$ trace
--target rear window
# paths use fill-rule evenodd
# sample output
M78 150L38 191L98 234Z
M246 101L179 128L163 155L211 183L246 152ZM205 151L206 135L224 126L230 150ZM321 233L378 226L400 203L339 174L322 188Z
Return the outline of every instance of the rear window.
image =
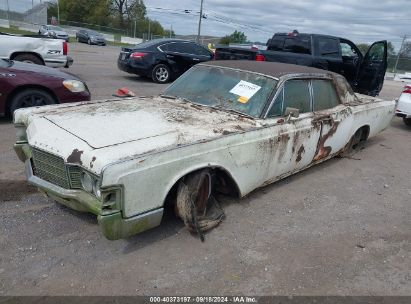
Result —
M269 40L268 50L277 51L289 52L303 54L311 54L311 40L310 36L302 35L303 36L298 36L274 37Z

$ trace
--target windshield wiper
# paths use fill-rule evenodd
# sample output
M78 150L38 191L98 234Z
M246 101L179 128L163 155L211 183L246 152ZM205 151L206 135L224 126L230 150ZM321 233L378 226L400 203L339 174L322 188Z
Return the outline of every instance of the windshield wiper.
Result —
M173 99L174 100L177 98L175 96L167 95L162 95L164 94L160 95L160 97L168 99Z
M229 112L237 114L241 116L243 116L249 118L254 119L254 117L248 114L246 114L242 112L232 109L226 108L220 105L214 105L216 106L211 106L209 107L213 108Z

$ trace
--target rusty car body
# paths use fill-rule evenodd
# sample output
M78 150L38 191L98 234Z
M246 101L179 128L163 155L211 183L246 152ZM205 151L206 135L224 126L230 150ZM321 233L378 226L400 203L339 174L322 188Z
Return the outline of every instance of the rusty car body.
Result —
M25 164L28 181L53 199L76 210L92 212L97 216L104 235L110 239L124 238L159 225L163 215L165 202L176 199L176 187L187 176L206 168L212 172L212 191L220 191L242 197L254 190L357 147L359 143L385 129L394 115L395 102L353 93L345 79L340 75L327 71L301 66L278 63L243 61L214 62L196 65L178 79L160 96L132 98L22 109L15 111L14 121L17 132L16 153Z

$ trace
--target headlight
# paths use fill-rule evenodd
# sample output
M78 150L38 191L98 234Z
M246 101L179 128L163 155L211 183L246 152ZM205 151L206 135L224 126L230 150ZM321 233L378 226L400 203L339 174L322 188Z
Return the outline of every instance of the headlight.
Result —
M87 171L82 171L81 176L81 183L82 187L85 191L95 195L96 197L100 199L101 197L101 193L100 186L101 188L101 183L100 179L90 173L86 172Z
M86 88L83 82L76 80L66 80L62 82L64 86L65 87L72 92L82 92L86 90Z
M27 141L27 134L26 130L27 130L25 125L15 125L16 131L16 143L26 143Z
M93 184L93 191L94 195L98 198L102 198L101 197L100 182L97 180L95 180Z
M81 176L81 183L84 190L88 192L93 193L94 184L94 180L92 176L88 173L87 172L83 172Z

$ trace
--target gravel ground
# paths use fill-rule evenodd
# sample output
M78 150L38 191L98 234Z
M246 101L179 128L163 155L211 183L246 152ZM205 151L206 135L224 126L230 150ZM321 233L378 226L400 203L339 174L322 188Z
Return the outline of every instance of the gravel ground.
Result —
M0 119L0 295L195 295L290 295L411 295L411 207L410 157L411 145L411 129L406 127L399 118L394 118L389 129L368 141L366 147L352 158L334 159L256 191L242 199L219 198L228 216L220 226L206 235L206 241L202 243L188 232L180 221L171 215L167 216L160 227L125 240L108 241L101 234L94 216L73 211L57 204L41 195L24 181L23 166L13 152L14 128L6 119ZM165 87L121 72L115 67L119 48L70 44L70 51L75 61L69 72L78 75L88 82L94 99L107 98L118 88L125 86L140 95L157 94ZM386 98L397 98L403 85L387 80L381 95Z

